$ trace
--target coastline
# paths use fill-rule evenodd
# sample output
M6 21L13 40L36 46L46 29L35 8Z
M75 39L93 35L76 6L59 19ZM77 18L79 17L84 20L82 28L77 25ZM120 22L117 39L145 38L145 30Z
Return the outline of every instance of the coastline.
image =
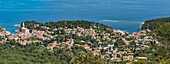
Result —
M20 26L22 25L18 24L13 25L16 27L22 27Z
M144 24L145 22L134 21L130 21L120 20L101 20L104 22L122 22L129 23L140 24Z
M120 30L130 34L134 32L138 32L141 31L141 27L142 27L142 25L144 24L144 22L124 21L123 20L121 21L114 22L114 21L103 21L98 23L100 23L107 25L107 26L112 27L113 29ZM113 26L111 26L109 24L107 24L107 22L113 22L113 23L118 23L119 22L119 23L129 23L129 24L133 24L133 25L139 24L138 28L135 29L133 29L133 31L132 30L130 27L129 29L125 29L127 27L123 28L123 27L118 27L123 25L119 25L119 26L113 27ZM20 28L21 26L20 24L15 24L11 30L11 27L9 28L8 27L3 27L7 29L10 29L10 30L8 30L10 33L15 34L17 29L18 30L18 28ZM134 30L137 30L137 31L134 31ZM131 25L128 25L131 26ZM118 28L121 28L121 29ZM140 30L138 31L138 30ZM125 25L126 26L126 25Z

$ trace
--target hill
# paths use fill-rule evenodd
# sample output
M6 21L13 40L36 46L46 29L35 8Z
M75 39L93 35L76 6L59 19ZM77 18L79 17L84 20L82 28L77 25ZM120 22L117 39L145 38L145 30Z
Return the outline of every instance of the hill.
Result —
M142 29L148 29L153 30L151 31L157 35L153 36L158 39L161 43L161 46L156 47L156 51L153 55L151 59L152 61L157 62L164 64L166 64L170 63L169 61L170 59L170 52L169 54L170 50L170 17L166 17L168 18L160 18L146 21L144 25L143 23Z
M3 63L9 61L17 63L17 60L20 64L23 60L24 61L28 63L52 63L56 64L56 62L62 62L58 64L66 64L70 63L77 64L75 63L82 64L80 63L89 64L96 64L117 63L131 63L135 61L145 60L141 62L145 63L150 61L151 60L147 60L149 55L154 53L155 46L160 45L159 41L155 38L153 36L152 32L149 30L143 30L139 32L135 32L131 34L129 34L125 32L120 30L116 30L105 25L104 24L87 21L83 20L69 21L64 21L52 22L40 23L33 20L29 21L26 21L21 23L20 26L20 30L15 30L18 32L15 34L7 34L7 30L4 30L0 33L2 37L1 41L0 39L1 44L0 49L1 47L1 52L5 52L0 55L2 58L3 56L1 63ZM18 56L22 56L19 59ZM9 53L11 54L6 54Z

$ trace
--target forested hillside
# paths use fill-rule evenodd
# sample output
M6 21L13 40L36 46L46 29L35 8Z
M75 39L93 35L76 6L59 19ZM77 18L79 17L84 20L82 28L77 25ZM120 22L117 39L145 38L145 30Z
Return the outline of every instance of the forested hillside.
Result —
M0 64L40 64L44 63L51 64L103 64L103 60L99 57L101 56L96 56L94 55L90 52L85 51L83 48L75 47L76 49L71 50L67 48L55 48L52 50L50 50L44 47L38 46L35 44L23 46L19 44L14 42L15 41L10 41L12 42L8 42L5 44L0 44Z
M157 25L162 25L166 23L170 23L170 17L166 17L168 18L160 18L144 21L146 22L142 25L142 29L147 29L154 30L159 26Z
M142 29L148 29L152 30L152 32L156 34L155 36L161 43L162 44L157 47L156 48L156 52L152 55L151 56L150 60L152 60L154 62L158 62L164 64L169 64L170 62L170 17L166 17L168 18L160 18L146 21L144 25L143 24Z

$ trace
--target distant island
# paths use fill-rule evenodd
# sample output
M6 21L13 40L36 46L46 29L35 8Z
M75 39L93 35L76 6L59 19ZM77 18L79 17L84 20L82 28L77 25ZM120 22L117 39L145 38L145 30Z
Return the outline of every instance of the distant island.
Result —
M83 20L67 21L50 22L42 23L37 22L33 20L22 22L23 23L16 25L21 29L17 30L16 29L17 34L12 34L4 28L0 26L0 59L0 63L5 64L22 64L20 63L29 64L64 64L114 64L118 63L125 64L138 64L143 63L141 64L154 63L152 64L159 63L165 64L169 63L170 57L170 42L170 18L160 18L158 19L151 20L145 21L145 22L142 26L142 31L129 34L123 31L114 29L105 25L101 23L92 22Z

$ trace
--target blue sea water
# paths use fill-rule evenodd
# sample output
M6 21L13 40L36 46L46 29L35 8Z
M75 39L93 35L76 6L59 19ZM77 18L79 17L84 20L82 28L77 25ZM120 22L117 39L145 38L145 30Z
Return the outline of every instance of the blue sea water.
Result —
M56 21L61 20L87 20L104 23L105 24L115 29L118 29L125 30L131 33L137 31L138 27L139 29L141 24L140 24L129 22L120 22L118 21L120 20L138 22L142 22L146 20L153 19L153 18L166 17L170 16L170 3L169 5L170 0L0 0L0 26L2 26L13 33L14 33L14 30L18 28L14 27L15 24L18 24L26 20L36 20L40 22ZM115 20L119 22L117 22L105 22L102 20Z

